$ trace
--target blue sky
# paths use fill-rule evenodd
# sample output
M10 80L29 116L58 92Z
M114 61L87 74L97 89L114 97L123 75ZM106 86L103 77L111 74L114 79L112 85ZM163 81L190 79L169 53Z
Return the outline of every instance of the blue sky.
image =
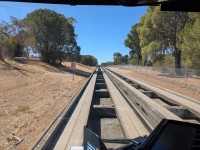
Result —
M10 21L10 15L21 19L25 17L27 13L34 11L35 9L44 8L55 10L56 12L64 14L67 17L72 17L76 19L78 23L75 23L75 31L78 36L77 42L80 47L81 45L81 54L89 54L95 56L98 60L99 64L106 61L113 61L113 54L118 51L124 55L129 53L129 49L124 46L124 41L131 28L131 26L138 22L139 22L141 16L146 13L146 7L134 7L112 6L76 6L62 5L44 4L24 3L4 2L0 2L0 19L6 21Z

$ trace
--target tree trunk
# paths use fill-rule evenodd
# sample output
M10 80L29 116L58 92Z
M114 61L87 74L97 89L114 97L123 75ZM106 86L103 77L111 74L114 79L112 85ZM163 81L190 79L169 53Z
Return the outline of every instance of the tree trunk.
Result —
M2 50L3 51L0 47L0 61L5 62L3 55L3 54Z
M139 58L137 58L137 65L139 65Z
M41 54L42 56L42 60L47 63L51 63L50 56L48 52L42 52Z
M144 62L143 66L146 66L147 62L147 57Z
M59 62L60 66L62 63L62 59L60 59Z
M180 68L181 70L181 51L177 48L175 48L175 56L174 54L175 60L175 70L176 68L175 72L176 74L180 74L181 73Z

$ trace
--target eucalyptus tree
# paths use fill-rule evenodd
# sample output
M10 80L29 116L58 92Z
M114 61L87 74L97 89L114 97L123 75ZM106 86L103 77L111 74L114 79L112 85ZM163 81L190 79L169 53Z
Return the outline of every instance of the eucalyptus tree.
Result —
M34 45L33 45L36 49L41 55L43 60L46 62L51 63L56 63L58 60L60 64L66 57L66 55L67 51L73 49L74 46L76 46L76 36L74 32L74 28L73 23L76 20L72 18L67 18L63 15L56 12L52 10L46 9L39 9L26 15L25 21L26 21L29 33L33 33L32 34L34 38Z
M195 68L198 67L199 67L200 61L200 13L196 13L192 12L194 13L189 13L189 19L186 24L184 28L179 36L179 40L183 42L180 42L178 46L181 50L182 50L184 59L186 60L188 65Z
M9 57L12 58L16 52L16 51L20 49L22 52L23 46L24 48L24 43L26 40L26 38L22 36L23 34L21 33L25 33L23 23L22 21L14 17L11 17L11 21L9 23L4 21L0 22L0 60L4 62L5 62L5 57Z
M152 7L148 7L147 10L148 13L144 15L140 18L140 27L139 25L137 29L139 36L139 42L141 49L142 60L145 66L148 58L151 58L152 63L153 62L157 61L156 60L157 51L159 51L161 47L161 43L158 42L160 37L160 33L157 32L153 25L152 18L152 17L154 13L155 7L151 6Z
M113 54L113 56L114 62L112 62L116 65L121 64L128 64L129 58L129 56L127 55L122 55L121 53L117 52Z
M113 54L114 64L119 65L117 64L122 64L123 62L123 57L121 53L117 52Z
M123 62L124 64L128 64L129 62L129 56L128 55L124 55L123 57L122 55Z
M160 7L156 7L152 6L148 7L147 11L148 13L142 16L141 19L141 24L142 24L138 29L139 34L140 44L142 51L143 61L145 61L149 56L154 62L159 58L163 58L159 56L165 56L165 50L169 48L170 48L175 59L175 67L177 68L181 68L181 55L182 51L181 50L177 45L182 42L178 37L182 30L183 30L186 23L188 19L188 13L186 12L160 11Z
M130 53L130 59L133 59L135 56L137 59L137 64L139 64L142 58L141 51L140 43L139 34L137 30L138 26L140 26L140 24L134 24L136 25L132 26L132 28L130 32L127 36L127 38L124 42L125 46L129 48L130 48L129 55Z
M156 31L158 31L162 33L162 37L163 37L161 40L166 41L167 45L168 46L172 48L173 55L175 59L175 68L181 68L181 62L182 50L176 45L178 45L183 41L178 40L178 37L182 30L183 30L186 23L188 19L188 14L189 13L185 12L165 11L165 12L160 11L160 7L156 7L152 18L153 26L155 27ZM161 42L163 41L159 41Z
M98 61L94 56L90 55L81 55L81 63L85 65L92 66L96 66L98 63Z

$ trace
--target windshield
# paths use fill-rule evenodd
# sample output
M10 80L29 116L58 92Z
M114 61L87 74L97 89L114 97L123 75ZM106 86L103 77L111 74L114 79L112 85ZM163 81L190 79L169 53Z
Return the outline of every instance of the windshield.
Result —
M144 6L134 7L112 6L74 6L54 4L23 3L11 2L0 2L0 106L0 149L31 149L46 132L64 110L78 94L83 94L78 97L86 97L91 100L90 105L83 107L82 110L88 110L88 120L84 122L87 125L100 137L106 139L112 138L119 139L123 139L130 134L126 132L126 121L122 121L120 114L121 107L130 109L140 107L142 113L150 116L146 106L139 102L135 102L133 106L129 108L126 104L122 105L122 101L114 101L115 98L122 99L138 99L127 91L128 86L120 91L125 92L124 96L120 96L116 91L121 89L113 87L119 85L113 81L115 80L129 84L147 97L153 99L156 108L161 108L165 110L178 120L199 122L198 112L200 96L200 37L200 13L196 12L188 12L160 11L160 6ZM140 80L167 90L174 94L191 101L196 103L189 106L190 102L184 102L189 105L181 105L181 101L175 103L173 98L167 98L149 88L139 84ZM148 136L151 132L158 124L161 118L160 118L147 127L138 118L139 125L145 128L138 136ZM93 87L93 90L89 89L86 93L92 93L92 96L83 93L87 86ZM76 113L71 113L70 116L63 116L67 125L68 119ZM79 128L74 125L70 125L83 134L83 128ZM136 116L131 110L131 113L126 112L127 117ZM139 79L133 82L128 77ZM106 147L113 147L113 144L107 144ZM114 145L115 148L124 144ZM77 99L74 106L79 104ZM149 103L148 108L153 105ZM198 108L193 109L196 104ZM132 88L132 93L136 93ZM93 81L90 85L89 81ZM75 107L72 112L76 110Z

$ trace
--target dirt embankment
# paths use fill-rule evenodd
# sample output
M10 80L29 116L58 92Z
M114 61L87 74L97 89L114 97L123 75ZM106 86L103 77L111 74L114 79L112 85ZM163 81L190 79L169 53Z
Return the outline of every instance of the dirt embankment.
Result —
M76 74L73 82L73 80L70 68L70 63L66 62L62 65L56 66L51 66L38 60L22 60L18 61L11 61L7 64L3 63L0 63L0 128L0 150L11 149L30 149L30 147L39 137L42 133L56 116L63 108L67 104L70 99L76 92L85 82L88 76L93 72L94 68L84 67L86 66L77 65ZM19 138L22 142L18 143Z

